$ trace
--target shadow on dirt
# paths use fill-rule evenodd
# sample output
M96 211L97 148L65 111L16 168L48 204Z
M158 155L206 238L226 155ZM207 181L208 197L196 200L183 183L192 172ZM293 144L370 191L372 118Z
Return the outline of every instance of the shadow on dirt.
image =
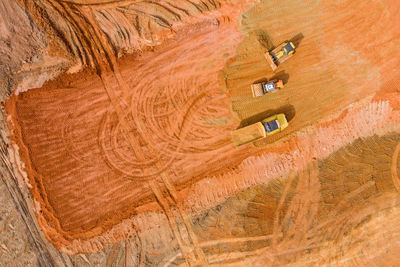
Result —
M301 33L298 34L291 39L288 41L290 41L294 44L296 48L299 47L300 44L304 37L305 36Z
M256 35L259 42L262 47L266 48L268 51L274 48L273 41L272 37L271 37L267 31L262 30L258 29L260 30L255 30L253 33Z
M271 80L277 79L278 80L282 80L283 82L283 84L287 84L288 81L290 76L289 74L284 71L286 70L281 70L283 71L280 71L274 74L275 75L271 77Z
M273 39L267 31L263 30L255 30L253 33L256 35L259 42L264 48L269 51L273 49L279 45L278 43L274 45ZM299 33L289 40L285 40L288 41L293 42L296 48L299 46L304 37L305 36L301 33Z
M282 71L275 73L270 79L264 78L259 79L254 81L253 83L258 83L267 82L273 80L282 80L284 85L288 82L290 75L283 70Z
M262 112L251 117L245 119L241 121L240 126L237 128L241 128L258 122L270 116L281 113L284 113L289 123L294 118L295 114L295 109L293 105L287 104L277 109L273 109Z

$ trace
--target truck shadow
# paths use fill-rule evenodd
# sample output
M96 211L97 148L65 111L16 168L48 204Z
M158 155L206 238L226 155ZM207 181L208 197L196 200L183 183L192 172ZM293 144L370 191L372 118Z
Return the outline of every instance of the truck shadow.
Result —
M262 46L268 50L268 51L272 50L277 47L280 43L277 43L276 42L274 46L274 40L268 32L264 30L258 29L260 30L255 30L254 33L257 37L258 40L261 46ZM288 41L292 42L295 46L297 48L300 44L304 37L304 35L300 32L289 40L285 40L281 42L288 42Z
M238 129L255 123L259 122L268 117L277 114L281 113L285 114L286 117L288 122L290 123L290 122L295 116L295 109L293 105L288 104L283 106L276 109L271 109L257 114L241 121L239 126Z
M299 47L300 44L304 37L305 36L301 33L300 33L296 35L291 39L288 41L290 41L294 44L296 48Z
M268 82L268 81L276 79L278 80L282 80L284 85L288 82L290 75L283 70L274 74L270 79L264 78L259 79L253 82L254 83Z
M260 30L255 30L254 33L257 37L258 41L262 47L266 48L268 51L274 48L273 40L271 36L267 31L259 29Z

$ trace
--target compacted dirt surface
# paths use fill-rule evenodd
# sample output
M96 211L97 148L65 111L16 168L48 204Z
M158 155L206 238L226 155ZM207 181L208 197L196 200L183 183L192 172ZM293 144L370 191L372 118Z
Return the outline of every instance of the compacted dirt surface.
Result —
M393 0L308 0L140 1L76 0L66 1L46 0L0 1L0 58L7 71L1 78L1 98L4 107L1 114L2 201L0 223L0 262L5 265L80 266L396 266L400 260L400 224L397 219L400 213L400 109L399 79L400 49L399 3ZM230 132L278 113L285 113L290 125L283 132L244 146L234 147ZM263 55L288 39L296 45L296 53L273 72ZM253 82L281 78L286 86L279 91L253 99L250 86ZM27 238L18 237L25 230ZM14 45L16 53L9 52Z

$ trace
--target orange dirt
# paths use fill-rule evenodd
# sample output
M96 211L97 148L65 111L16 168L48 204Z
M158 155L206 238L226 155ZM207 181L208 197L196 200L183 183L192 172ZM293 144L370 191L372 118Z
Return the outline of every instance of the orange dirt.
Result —
M320 1L289 0L285 1L264 1L253 5L238 18L248 1L225 1L199 15L189 16L175 25L173 34L156 23L145 30L157 41L149 48L140 32L124 43L117 36L109 37L118 23L109 26L110 21L98 19L100 7L78 7L93 28L86 31L74 24L80 32L74 37L82 41L70 50L72 56L81 55L82 64L93 65L97 72L87 70L57 78L42 87L12 96L7 103L8 122L26 173L36 205L38 220L48 239L57 247L69 253L97 251L134 233L167 224L178 243L181 255L186 262L218 263L226 260L221 256L207 259L193 229L190 214L198 214L211 208L248 187L267 183L291 171L299 171L303 183L297 182L298 192L308 191L307 196L296 195L295 201L311 208L302 211L295 205L289 207L297 216L296 224L308 229L312 226L306 212L318 217L314 202L319 200L320 188L310 186L318 183L319 174L314 162L308 175L305 171L315 159L322 159L358 138L397 131L400 120L398 87L395 83L400 77L396 68L400 62L393 54L399 52L400 26L394 23L400 7L395 1ZM274 46L299 34L305 38L298 38L296 54L278 68L278 75L289 76L288 82L280 92L255 99L251 97L250 84L259 79L274 76L267 65L263 53L271 47L272 37ZM232 116L231 111L241 125L250 124L280 111L290 117L289 127L281 134L256 142L257 148L249 146L234 148L229 133L240 124ZM285 200L295 188L290 179L280 201L274 204L275 214L265 211L272 227L271 245L274 250L286 244L279 234L288 218L278 219L280 212L288 209ZM290 244L303 244L299 250L314 249L294 228L287 229L294 237ZM118 59L111 56L114 50L120 53L145 50L139 55ZM266 260L255 256L266 252L265 248L247 256L254 262ZM374 186L376 182L366 182L355 195ZM71 5L63 3L61 14L69 14ZM310 236L318 239L318 228ZM164 214L163 221L158 221L160 212ZM347 201L354 196L343 194ZM154 9L143 6L143 12ZM229 97L221 91L223 86ZM279 263L273 255L271 261Z
M395 159L398 153L399 134L382 137L374 137L358 140L350 145L340 149L324 160L311 162L301 171L297 173L293 172L288 175L272 181L266 185L261 185L250 188L230 198L222 204L199 216L196 227L200 239L208 241L199 243L209 255L209 263L218 264L225 266L284 266L288 265L305 266L322 266L326 265L341 266L394 266L398 259L399 244L395 242L400 234L400 229L396 217L399 213L400 196L396 190L396 186L390 174L394 164L398 170L400 166ZM176 264L180 258L173 254L169 259Z
M105 232L117 223L134 215L137 207L155 199L147 183L162 171L168 172L175 184L193 183L195 177L239 162L249 154L249 148L235 150L230 139L230 131L236 127L228 109L229 99L219 90L218 73L228 55L233 54L236 44L240 39L240 34L231 27L206 21L177 34L175 41L152 52L145 53L138 59L126 58L119 63L122 77L131 90L129 110L124 110L126 118L132 113L131 131L142 147L146 158L140 159L135 155L125 137L101 80L95 73L85 72L63 77L42 87L16 96L8 102L8 112L13 118L14 137L19 144L21 156L26 164L25 169L29 174L33 195L40 204L43 221L58 232L65 241L59 239L50 232L48 236L54 243L67 245L69 240L91 238ZM113 84L112 90L119 90L112 74L103 74L103 79L110 79ZM157 171L153 166L156 162L159 167Z
M392 8L397 9L380 1L343 1L339 3L332 1L287 1L277 6L273 0L262 5L258 5L248 11L248 19L244 19L242 28L246 31L261 29L253 33L239 45L236 57L229 62L224 70L226 88L232 97L232 110L246 124L255 122L277 112L284 112L290 115L289 127L279 135L257 142L256 146L264 146L316 122L334 117L350 104L378 92L380 96L376 96L375 100L390 99L393 108L399 108L398 88L394 82L398 80L398 73L396 69L400 62L399 58L394 56L399 39L400 30L398 25L393 25ZM262 78L270 78L274 76L271 70L265 66L264 52L284 41L293 38L297 46L296 55L287 61L275 71L277 77L288 75L286 87L277 94L271 94L261 98L253 99L249 85Z

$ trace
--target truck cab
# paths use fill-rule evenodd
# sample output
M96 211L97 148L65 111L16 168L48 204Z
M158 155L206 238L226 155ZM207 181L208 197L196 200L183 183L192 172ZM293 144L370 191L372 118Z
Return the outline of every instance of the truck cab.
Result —
M276 133L278 133L285 129L288 125L287 119L283 113L279 114L277 114L267 118L262 121L262 123L266 132L266 135L272 135Z

